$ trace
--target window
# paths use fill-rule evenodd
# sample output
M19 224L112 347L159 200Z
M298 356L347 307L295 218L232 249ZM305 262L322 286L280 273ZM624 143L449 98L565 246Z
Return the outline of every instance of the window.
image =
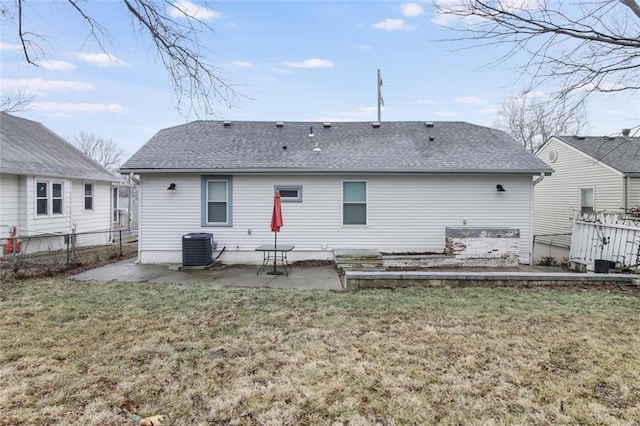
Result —
M367 225L367 182L343 182L343 225Z
M231 176L202 176L202 201L202 226L232 226L232 184Z
M59 215L63 214L63 182L36 181L36 214L39 216L44 216L56 214Z
M84 210L93 210L94 194L94 184L92 183L85 183L84 186Z
M52 183L52 214L63 214L63 193L62 189L63 185L62 183Z
M274 189L275 191L279 191L281 198L282 202L302 202L302 186L292 186L276 185Z
M582 215L589 214L594 214L594 188L580 188L580 209Z
M36 211L37 215L48 215L48 182L42 182L38 181L36 184Z

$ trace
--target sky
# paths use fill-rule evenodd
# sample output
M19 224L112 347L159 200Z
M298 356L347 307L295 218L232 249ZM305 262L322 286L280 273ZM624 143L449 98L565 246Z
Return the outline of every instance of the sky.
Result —
M382 121L464 121L487 126L495 126L497 107L507 98L518 95L530 82L519 72L517 58L490 67L505 52L502 46L466 49L460 43L441 41L453 36L439 25L442 21L429 2L371 1L236 1L199 3L179 0L182 8L194 8L213 30L199 35L201 41L210 50L206 57L219 70L219 75L237 91L232 104L218 104L215 116L204 117L177 111L171 83L166 72L158 62L149 42L132 23L121 2L105 0L82 4L110 33L102 49L91 36L89 28L66 1L26 1L23 24L26 30L38 34L42 52L34 58L40 66L27 65L12 26L3 24L0 34L0 88L4 94L21 90L34 96L30 108L14 114L40 122L67 140L83 132L115 140L129 158L159 130L198 119L277 121L377 121L377 70L381 71L383 100ZM624 128L636 127L640 119L640 101L630 93L593 96L587 104L588 127L582 133L595 136L617 134ZM547 95L542 89L534 93L542 99Z

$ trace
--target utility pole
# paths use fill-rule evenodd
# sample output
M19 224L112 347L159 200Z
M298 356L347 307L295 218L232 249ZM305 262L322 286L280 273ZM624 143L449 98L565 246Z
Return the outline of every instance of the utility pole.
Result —
M381 107L384 105L384 101L382 95L382 87L383 83L380 70L379 68L377 71L377 121L381 123Z

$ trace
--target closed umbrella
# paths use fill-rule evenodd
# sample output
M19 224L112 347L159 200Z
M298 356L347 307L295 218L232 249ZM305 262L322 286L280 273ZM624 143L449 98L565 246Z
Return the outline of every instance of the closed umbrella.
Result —
M268 271L267 274L272 275L279 275L283 272L276 269L277 253L275 250L277 250L277 235L283 225L282 213L281 202L281 197L279 191L276 191L274 195L274 200L272 216L271 221L271 229L274 234L275 238L274 245L274 267L272 271Z

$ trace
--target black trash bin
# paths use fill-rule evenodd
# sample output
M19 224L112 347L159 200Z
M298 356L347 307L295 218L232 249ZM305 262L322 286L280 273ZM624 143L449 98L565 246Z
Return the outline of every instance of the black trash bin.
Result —
M213 234L209 233L190 233L182 236L182 262L183 266L206 266L213 263L212 255L213 249Z
M608 273L610 268L615 268L615 262L607 260L599 259L595 259L594 262L594 272L597 273Z

